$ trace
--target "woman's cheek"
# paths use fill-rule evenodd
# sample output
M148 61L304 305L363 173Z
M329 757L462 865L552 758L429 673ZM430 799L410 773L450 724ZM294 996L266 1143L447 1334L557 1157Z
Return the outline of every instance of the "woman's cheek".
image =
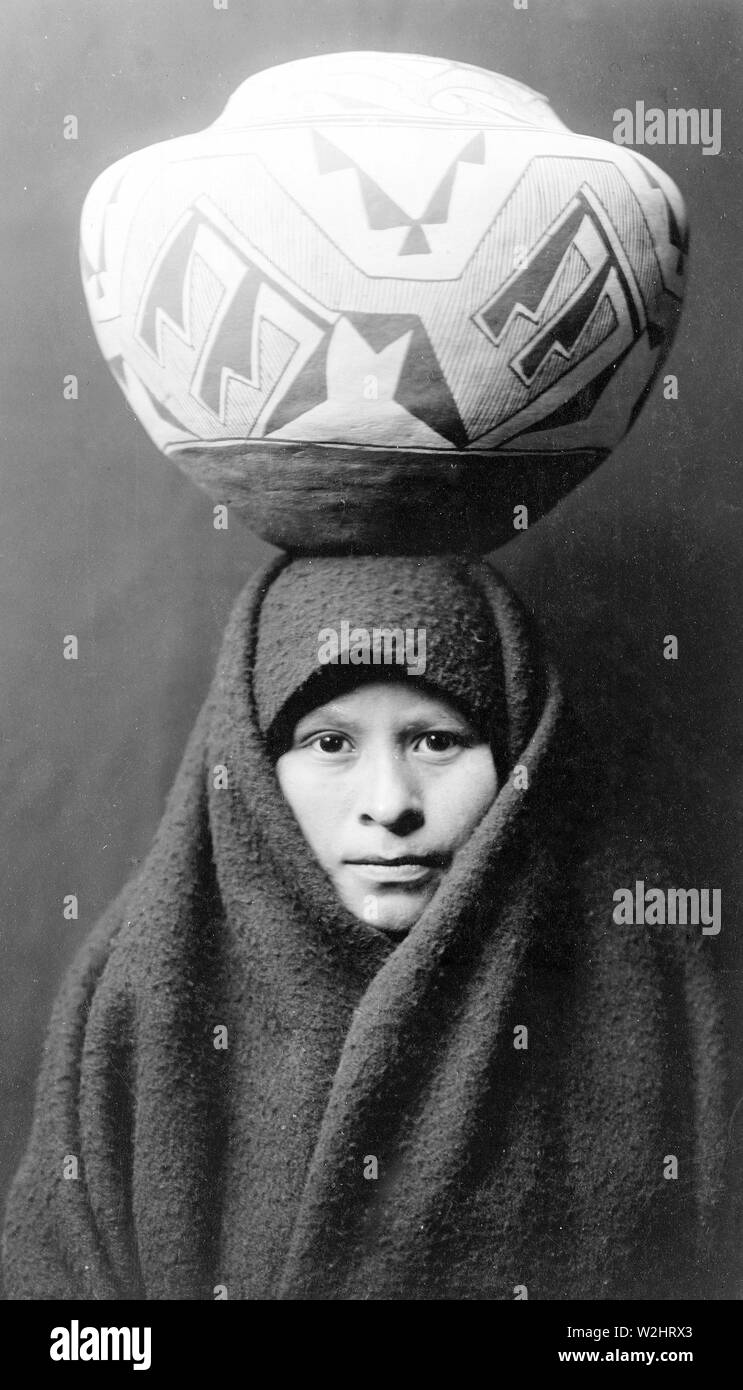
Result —
M328 857L328 848L336 841L339 824L347 813L349 790L344 779L339 778L335 768L324 769L311 762L306 754L293 755L289 753L277 763L277 774L280 788L313 852L325 868Z
M478 748L459 760L451 769L451 777L442 780L437 789L438 813L437 818L443 829L445 822L450 843L461 845L480 821L494 801L497 791L497 777L490 748Z
M318 809L321 798L316 776L308 766L306 754L294 751L285 755L278 761L276 769L278 781L282 792L307 838L318 818Z

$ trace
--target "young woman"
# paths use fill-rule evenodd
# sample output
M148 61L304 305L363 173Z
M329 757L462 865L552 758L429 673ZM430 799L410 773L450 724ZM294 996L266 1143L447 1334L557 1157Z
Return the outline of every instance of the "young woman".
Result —
M176 1299L512 1299L725 1297L731 1275L718 1228L724 1214L725 1084L717 994L699 929L616 925L613 893L638 879L661 886L670 872L639 827L627 823L589 765L582 733L517 601L489 564L448 558L279 558L249 583L233 610L213 686L197 721L150 857L92 934L60 995L52 1024L29 1148L11 1194L5 1237L6 1274L11 1298ZM379 629L416 635L416 662L384 660L395 648Z

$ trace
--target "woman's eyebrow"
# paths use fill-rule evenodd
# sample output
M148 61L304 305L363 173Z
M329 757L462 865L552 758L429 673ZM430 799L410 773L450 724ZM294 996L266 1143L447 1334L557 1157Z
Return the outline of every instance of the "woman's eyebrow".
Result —
M406 736L443 726L461 732L474 732L468 722L461 717L441 709L433 712L429 710L413 713L394 725L393 732L396 736ZM329 725L334 725L349 732L356 733L365 729L367 725L363 718L357 719L346 713L338 706L329 705L304 717L297 726L296 737L303 737L314 730Z
M430 727L441 721L466 727L468 722L465 716L459 712L444 704L426 704L418 707L413 706L412 710L406 712L404 719L406 726L423 725Z
M330 723L341 725L345 728L358 730L359 726L359 721L355 719L340 706L332 704L328 704L319 708L302 718L297 725L297 729L309 728Z

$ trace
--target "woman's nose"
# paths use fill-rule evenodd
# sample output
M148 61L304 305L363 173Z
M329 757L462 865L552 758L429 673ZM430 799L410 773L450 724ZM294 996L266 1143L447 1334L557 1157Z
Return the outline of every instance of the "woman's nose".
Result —
M363 823L375 822L399 834L408 834L424 822L422 802L415 772L398 752L389 751L369 758L367 765L361 767L362 787L360 798L360 817Z

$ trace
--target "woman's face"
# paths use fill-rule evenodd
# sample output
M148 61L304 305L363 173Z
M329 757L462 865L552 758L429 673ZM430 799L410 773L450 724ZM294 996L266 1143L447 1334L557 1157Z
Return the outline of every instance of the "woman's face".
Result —
M495 798L498 780L490 747L453 705L402 682L372 682L317 708L297 722L291 748L277 760L279 785L319 863L330 878L342 903L358 918L392 931L405 932L416 922L464 844Z

